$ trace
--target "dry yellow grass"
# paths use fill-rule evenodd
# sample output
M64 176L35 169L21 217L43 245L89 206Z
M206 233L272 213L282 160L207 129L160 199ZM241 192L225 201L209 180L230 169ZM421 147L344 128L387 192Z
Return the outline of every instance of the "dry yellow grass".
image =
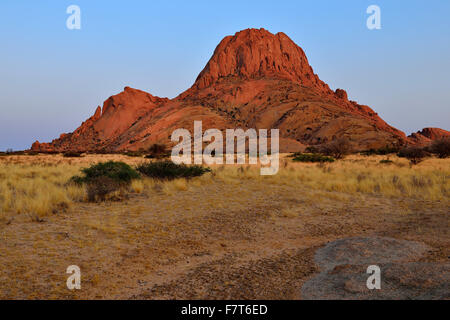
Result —
M395 157L390 157L395 163L388 165L379 162L387 157L375 156L371 157L351 156L344 160L325 165L315 164L294 163L288 158L282 158L278 175L270 176L261 176L258 166L225 166L213 166L213 173L189 181L182 179L166 182L160 182L149 179L137 180L132 183L130 191L138 194L155 192L170 195L186 191L192 186L196 187L218 181L225 184L244 185L246 181L257 181L262 189L268 184L309 187L313 189L341 193L377 194L387 197L404 197L435 201L449 201L450 189L450 160L429 159L411 168L406 160ZM2 219L13 213L30 216L34 220L38 220L49 214L67 210L75 202L81 202L86 200L85 188L66 184L70 177L79 173L81 168L98 162L111 160L122 161L135 165L143 161L143 158L134 158L118 155L89 155L83 158L69 159L60 156L2 157L0 164L0 206Z
M39 220L49 214L65 210L71 206L74 201L78 202L86 200L86 193L83 187L74 186L67 183L71 177L79 173L81 168L100 162L109 160L126 161L133 164L139 163L138 159L131 158L118 155L91 155L81 158L65 158L59 155L43 156L13 156L0 158L0 218L6 218L13 213L28 215L34 220ZM135 192L143 191L136 182L132 187Z
M246 166L242 167L234 166L225 166L217 167L212 178L231 184L238 184L245 183L245 180L255 180L260 181L263 188L265 184L275 184L292 186L300 185L319 190L343 193L377 194L388 197L403 197L437 201L449 201L450 191L450 159L429 159L418 165L411 167L405 159L390 157L395 163L387 165L379 162L387 157L374 157L350 156L344 160L329 164L292 163L288 157L283 159L278 174L273 176L260 176L258 167Z
M84 189L64 184L81 169L99 161L118 160L134 165L146 160L114 155L102 155L73 159L58 156L6 157L0 159L0 202L1 214L9 219L0 220L0 263L3 267L0 273L0 298L19 298L76 299L129 298L143 290L149 292L150 285L175 278L206 262L216 261L227 262L226 269L243 270L237 263L276 256L284 250L319 246L334 239L354 236L377 235L424 241L436 249L432 259L445 260L448 256L448 221L450 160L429 159L412 169L404 159L390 158L396 163L384 166L378 162L386 157L367 157L353 156L329 165L293 163L290 159L282 158L279 175L262 177L256 166L212 166L213 172L190 180L183 179L167 182L145 179L133 181L128 197L112 196L122 201L108 201L97 203L86 203ZM72 292L66 288L66 267L74 264L80 266L82 273L82 291ZM229 254L241 257L234 263ZM30 208L36 211L35 216L28 215Z
M2 209L3 215L12 212L20 214L26 214L35 219L41 218L49 213L67 209L71 204L73 200L82 200L84 193L79 187L64 185L73 173L79 170L67 164L63 164L55 166L16 164L2 164L0 167L0 205Z

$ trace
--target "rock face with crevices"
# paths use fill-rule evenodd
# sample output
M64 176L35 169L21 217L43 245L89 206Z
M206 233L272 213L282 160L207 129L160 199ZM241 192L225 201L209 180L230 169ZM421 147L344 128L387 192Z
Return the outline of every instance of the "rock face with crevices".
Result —
M263 29L258 30L252 29L248 29L237 33L233 36L228 36L223 39L217 47L212 57L209 61L204 69L199 75L193 87L196 89L203 89L215 85L221 78L234 77L247 80L264 78L268 79L272 78L288 80L308 87L317 89L324 92L330 93L328 85L321 81L309 64L305 54L302 49L298 46L285 34L281 32L274 35L268 31Z
M192 87L174 99L160 98L139 90L126 87L123 92L104 101L103 108L98 107L93 115L72 133L64 134L50 143L34 142L31 149L35 151L118 151L147 149L154 143L170 144L170 136L175 129L184 128L192 132L194 120L203 121L203 130L214 128L221 130L237 128L280 129L280 152L303 151L307 145L327 144L338 139L346 139L354 151L389 146L399 146L409 143L418 143L413 139L408 139L404 133L387 124L369 107L349 100L346 90L341 89L333 90L314 73L303 50L284 33L273 34L263 29L248 29L226 37L220 42L206 66L200 73Z

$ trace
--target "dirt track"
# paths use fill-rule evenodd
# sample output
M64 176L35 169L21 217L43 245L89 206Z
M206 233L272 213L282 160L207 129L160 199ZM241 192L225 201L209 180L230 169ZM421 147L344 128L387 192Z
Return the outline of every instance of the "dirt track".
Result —
M128 201L100 204L79 204L68 213L49 217L44 223L15 220L1 226L2 241L0 249L2 298L143 299L301 299L301 285L320 272L314 261L314 251L330 241L355 236L385 236L422 242L432 248L419 261L424 262L447 262L449 257L448 208L445 203L406 199L390 199L377 196L316 191L307 188L273 184L263 189L257 182L247 181L245 185L226 185L219 183L193 186L186 191L169 195L132 195ZM82 290L73 292L65 287L67 276L65 272L67 265L78 264L82 271Z

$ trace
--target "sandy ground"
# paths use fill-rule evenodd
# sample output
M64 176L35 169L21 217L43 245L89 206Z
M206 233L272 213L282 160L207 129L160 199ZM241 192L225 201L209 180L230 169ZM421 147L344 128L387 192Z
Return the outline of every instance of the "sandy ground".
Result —
M299 185L268 185L262 188L258 181L249 180L241 184L226 184L215 182L205 185L193 184L186 190L169 194L155 191L150 194L132 194L127 201L96 204L78 203L67 212L50 215L40 223L24 219L20 216L0 224L0 299L271 299L302 299L300 288L306 282L320 271L313 258L316 250L331 241L354 236L378 236L419 241L430 247L420 262L448 262L450 254L449 219L448 202L423 200L408 198L391 198L358 193L350 194L315 190ZM81 269L81 290L69 291L66 286L66 267L77 264Z

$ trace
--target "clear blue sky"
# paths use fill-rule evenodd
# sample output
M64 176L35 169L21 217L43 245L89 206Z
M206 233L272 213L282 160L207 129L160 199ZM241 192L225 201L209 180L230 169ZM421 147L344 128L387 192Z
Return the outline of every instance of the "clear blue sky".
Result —
M368 1L364 0L268 1L121 1L79 0L63 1L1 0L0 6L0 150L28 148L34 140L49 141L63 132L71 132L111 95L118 93L126 86L138 88L159 96L174 97L191 86L198 74L207 62L216 46L223 37L249 27L263 27L274 33L283 31L304 49L316 73L333 88L345 88L348 92L349 98L373 107L388 123L408 133L429 126L450 130L450 0ZM381 7L382 30L371 31L366 28L366 8L373 3ZM66 25L66 9L71 3L81 7L81 30L67 30Z

